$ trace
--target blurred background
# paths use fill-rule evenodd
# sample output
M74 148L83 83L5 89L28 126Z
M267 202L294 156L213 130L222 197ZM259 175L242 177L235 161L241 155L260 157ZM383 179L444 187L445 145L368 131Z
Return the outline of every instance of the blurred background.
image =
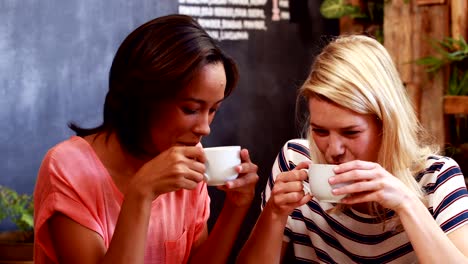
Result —
M232 96L227 99L213 122L211 135L203 140L204 146L237 145L249 149L252 160L259 166L260 181L257 186L257 197L245 221L233 254L233 258L249 234L260 211L260 194L264 187L275 157L282 145L290 138L301 137L303 116L295 114L297 90L307 76L315 55L333 36L355 32L373 35L388 48L396 63L424 126L428 128L437 143L458 161L466 171L467 152L467 117L468 107L466 82L453 89L452 69L455 65L444 60L439 69L428 72L431 61L418 59L437 55L433 44L452 37L450 53L463 49L466 42L453 42L467 36L467 0L411 0L373 1L355 0L345 1L313 0L183 0L66 0L1 0L0 5L0 185L8 186L20 193L32 194L39 166L47 149L73 135L66 123L73 121L84 126L94 126L101 123L103 102L107 89L108 73L113 56L124 37L139 25L155 17L173 13L189 14L195 17L236 61L240 70L240 83ZM209 222L210 229L218 215L224 200L223 193L209 186L212 213ZM4 220L0 225L0 231L14 229L14 224ZM467 72L465 50L465 66L461 66L460 75Z

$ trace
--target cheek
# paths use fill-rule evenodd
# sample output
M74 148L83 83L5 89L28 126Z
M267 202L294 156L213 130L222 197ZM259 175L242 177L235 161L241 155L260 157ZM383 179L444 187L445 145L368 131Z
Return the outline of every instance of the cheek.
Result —
M352 146L353 150L352 152L357 160L358 159L369 161L376 161L378 152L378 146L375 145L379 143L372 140L368 137L361 137L360 139L353 142Z
M327 142L325 137L321 137L314 135L312 137L317 147L320 152L324 153L326 152Z

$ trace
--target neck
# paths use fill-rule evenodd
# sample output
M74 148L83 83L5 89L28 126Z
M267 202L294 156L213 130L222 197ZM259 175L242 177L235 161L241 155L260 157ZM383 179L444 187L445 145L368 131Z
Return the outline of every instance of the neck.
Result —
M122 147L115 133L113 133L108 136L102 133L86 136L85 138L92 147L108 172L121 192L125 194L125 188L126 184L141 167L145 162L142 160L136 158L125 151Z

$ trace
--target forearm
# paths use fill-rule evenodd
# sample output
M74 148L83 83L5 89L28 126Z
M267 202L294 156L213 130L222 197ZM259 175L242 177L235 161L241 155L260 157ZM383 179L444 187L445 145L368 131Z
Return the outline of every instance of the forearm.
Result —
M235 242L238 236L241 226L250 206L238 207L226 201L218 217L216 222L207 239L197 250L191 257L191 263L226 263Z
M403 209L399 210L398 214L405 230L418 258L420 263L467 263L467 259L440 228L425 206L419 200L414 200L406 203Z
M249 238L238 256L238 263L280 263L282 250L284 229L287 221L288 215L283 216L277 215L273 212L268 204L267 205L262 212Z
M128 194L124 199L114 233L108 249L102 263L144 263L144 255L151 208L151 200L145 199L136 195Z

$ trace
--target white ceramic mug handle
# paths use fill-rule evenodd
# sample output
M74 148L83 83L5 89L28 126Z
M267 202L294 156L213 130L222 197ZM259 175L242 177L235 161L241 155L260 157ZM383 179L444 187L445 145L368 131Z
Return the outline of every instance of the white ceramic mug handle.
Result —
M308 182L304 181L302 183L303 187L304 195L310 194L311 195L310 187Z
M305 181L302 181L303 188L304 194L304 195L308 195L306 194L312 195L312 192L311 194L309 183ZM308 169L301 169L304 171L307 173L308 173Z
M204 181L207 182L208 182L209 178L209 176L206 172L208 169L209 164L208 163L208 159L205 163L206 171L205 169L204 177Z

